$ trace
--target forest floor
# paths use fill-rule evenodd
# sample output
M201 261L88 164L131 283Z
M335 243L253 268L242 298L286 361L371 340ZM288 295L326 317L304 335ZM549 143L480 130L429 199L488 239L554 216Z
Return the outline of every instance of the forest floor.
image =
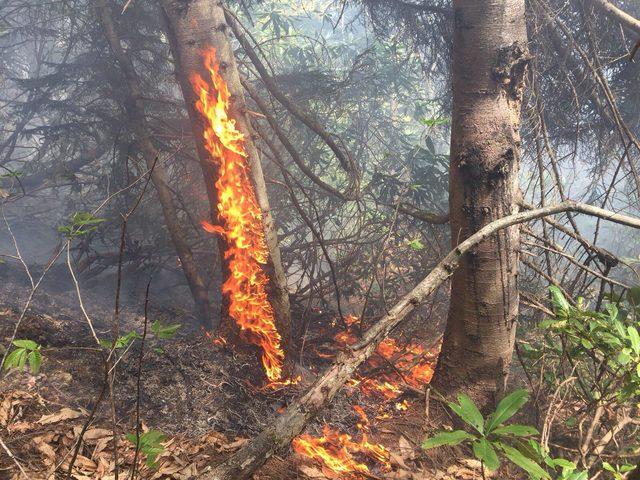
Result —
M159 341L150 334L145 341L142 374L138 377L141 341L135 342L117 364L112 403L107 388L102 400L98 400L104 384L102 353L97 349L87 324L76 310L56 306L57 296L45 296L30 313L24 318L16 338L33 340L42 346L43 365L38 375L12 370L0 380L0 437L16 460L0 449L0 478L65 478L81 429L86 428L70 478L115 478L116 454L121 478L129 478L136 453L135 445L125 435L135 433L138 412L143 431L160 431L165 436L154 467L145 466L146 454L138 454L138 474L144 478L198 478L210 466L218 463L260 431L289 402L307 388L316 375L341 348L336 343L342 327L316 311L308 330L300 383L276 390L261 387L263 380L254 355L235 352L216 342L176 311L151 311L148 322L184 323L173 338ZM478 464L461 451L435 449L426 454L419 445L438 422L425 420L425 389L403 382L391 364L376 364L340 393L333 403L305 430L321 453L323 448L342 463L344 472L290 450L271 459L255 475L255 479L272 480L301 479L463 479L482 478ZM0 340L7 346L20 310L7 301L0 304ZM139 312L125 311L121 317L121 332L142 331L144 318ZM396 379L391 393L365 390L366 378ZM108 337L109 322L95 321L97 335ZM381 445L386 452L379 459L362 445ZM492 478L519 478L505 472ZM111 315L106 307L99 317L108 320ZM424 345L433 344L435 338L420 340ZM89 419L97 401L96 416ZM25 472L17 471L19 462Z

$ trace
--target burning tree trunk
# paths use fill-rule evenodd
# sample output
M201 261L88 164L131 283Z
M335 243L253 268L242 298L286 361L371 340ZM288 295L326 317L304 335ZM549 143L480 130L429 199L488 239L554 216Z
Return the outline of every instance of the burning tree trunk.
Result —
M223 259L224 294L223 319L233 318L240 328L241 335L262 349L263 362L271 381L285 377L289 368L291 327L288 292L274 222L270 210L262 169L249 122L246 116L244 96L228 33L222 3L208 0L163 0L162 5L166 18L178 78L188 110L207 187L212 213L213 226L209 230L218 233ZM243 192L233 192L227 188L246 178L250 183L242 186ZM247 300L254 304L253 311L247 314L246 306L235 303ZM235 181L228 177L237 166L242 170ZM261 284L264 278L264 289L254 284L256 274ZM233 216L237 213L243 218L234 223ZM258 207L256 216L251 210L254 205Z
M474 1L454 0L455 28L453 46L453 107L450 174L450 218L452 243L454 247L487 224L515 212L519 195L518 175L520 155L519 125L524 79L528 58L524 0ZM477 396L480 402L488 406L504 388L513 351L518 310L518 292L517 285L519 236L517 227L510 227L478 245L462 261L452 280L451 302L441 355L433 384L446 392L463 387Z
M151 178L159 198L166 226L179 259L194 300L197 318L203 325L208 326L212 318L208 292L204 282L200 275L191 250L182 231L167 179L167 175L161 163L156 161L159 155L151 136L147 122L139 80L130 57L122 47L121 42L113 23L111 10L106 0L99 0L98 5L98 13L105 32L106 38L122 72L127 96L125 108L138 145L148 168L152 169Z

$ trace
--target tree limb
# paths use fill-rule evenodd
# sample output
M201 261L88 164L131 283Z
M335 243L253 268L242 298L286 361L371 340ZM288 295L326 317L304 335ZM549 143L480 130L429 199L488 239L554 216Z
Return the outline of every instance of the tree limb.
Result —
M603 13L612 20L619 23L628 30L632 32L640 35L640 21L631 15L606 0L592 0L592 3Z
M358 170L356 165L351 156L338 145L333 135L326 131L316 119L304 112L283 93L275 82L258 56L256 52L242 32L241 26L238 21L229 10L225 9L225 15L227 22L237 39L259 74L266 87L273 96L294 116L320 137L332 151L342 166L352 176L352 181L357 184L358 176Z

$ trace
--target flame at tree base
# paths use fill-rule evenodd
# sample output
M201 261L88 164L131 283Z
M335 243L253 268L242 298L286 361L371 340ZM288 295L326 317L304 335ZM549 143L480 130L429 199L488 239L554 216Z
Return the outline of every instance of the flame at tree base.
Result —
M210 78L206 80L196 73L190 77L198 99L195 106L202 115L205 122L204 138L206 148L217 168L218 178L205 180L214 182L218 197L217 212L217 226L207 222L201 222L206 231L220 235L226 245L224 257L228 272L221 291L228 298L228 314L238 325L242 339L259 347L262 352L262 363L268 378L272 382L281 380L284 361L284 354L281 344L282 340L275 323L275 316L267 295L268 279L261 267L266 264L269 254L264 235L262 213L259 207L250 177L248 159L244 144L244 136L236 126L236 121L229 117L230 97L228 86L220 74L215 49L211 48L204 55L204 63Z

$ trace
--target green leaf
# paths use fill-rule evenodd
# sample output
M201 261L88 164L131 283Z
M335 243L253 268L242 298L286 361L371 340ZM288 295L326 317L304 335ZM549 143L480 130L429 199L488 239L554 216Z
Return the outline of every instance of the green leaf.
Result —
M640 335L635 327L631 326L628 326L627 330L629 335L629 340L630 338L632 348L634 352L636 355L640 354Z
M499 403L495 411L487 420L486 432L489 433L495 428L503 423L514 415L528 400L528 393L526 389L518 389L510 394L502 400Z
M155 430L150 430L142 434L140 438L142 443L150 445L159 443L165 440L165 435L161 431Z
M475 428L481 435L484 431L484 418L472 400L466 394L458 395L459 406L454 403L449 403L449 407L464 421Z
M473 450L475 457L482 461L487 469L491 470L495 470L500 467L500 462L498 458L497 454L495 450L491 444L487 439L483 437L473 443Z
M549 287L551 295L551 299L554 306L555 313L559 316L566 317L570 311L571 308L569 303L564 296L560 289L557 286L553 285Z
M28 361L31 373L34 376L38 374L40 370L42 358L39 350L34 350L29 353L28 357Z
M424 244L418 239L414 239L406 243L411 248L415 250L420 250L424 249Z
M537 429L531 426L512 424L514 425L499 426L492 431L493 434L498 435L526 436L537 435L538 433Z
M18 360L20 356L24 351L24 349L20 348L13 350L6 358L3 366L5 370L10 370L8 369L14 368L18 366Z
M15 340L13 343L15 346L29 350L35 350L39 347L37 343L31 340L24 339L22 340Z
M440 117L437 117L433 118L422 118L418 120L424 125L429 127L433 127L441 125L444 125L449 123L449 119L447 118Z
M627 290L627 299L630 303L636 307L640 307L640 286L635 286Z
M434 436L424 441L422 445L422 449L428 449L445 445L457 445L467 440L471 440L477 438L473 435L463 430L456 430L450 432L446 431L440 432Z
M630 355L628 349L623 349L617 356L617 362L621 365L626 365L630 360Z
M120 349L126 347L133 341L139 337L138 333L134 330L135 331L131 331L125 335L118 338L113 346L116 349ZM107 339L102 339L99 341L101 346L108 349L112 349L112 341Z
M566 480L588 480L588 476L587 472L583 471L581 472L572 472L567 478L566 476Z
M157 338L162 339L168 339L174 336L177 331L182 325L180 324L173 324L165 325L161 324L159 320L157 320L152 323L151 328L152 332Z
M17 368L21 371L23 370L26 363L27 357L27 350L25 349L20 349L20 353L18 357L17 364Z
M140 435L139 439L137 438L135 433L130 433L125 435L126 438L139 448L140 452L146 456L146 464L150 467L155 467L157 456L165 451L164 447L161 444L166 438L162 432L155 430L151 430Z
M582 337L581 342L582 346L586 349L588 350L593 349L594 346L592 342L587 339L583 338Z
M503 451L505 455L510 461L524 470L535 480L544 479L549 479L551 478L547 472L535 462L521 453L520 451L503 443L499 443L499 446Z
M563 468L570 469L574 470L573 469L577 468L576 464L575 463L570 461L563 458L557 458L553 459L554 466L559 466Z

